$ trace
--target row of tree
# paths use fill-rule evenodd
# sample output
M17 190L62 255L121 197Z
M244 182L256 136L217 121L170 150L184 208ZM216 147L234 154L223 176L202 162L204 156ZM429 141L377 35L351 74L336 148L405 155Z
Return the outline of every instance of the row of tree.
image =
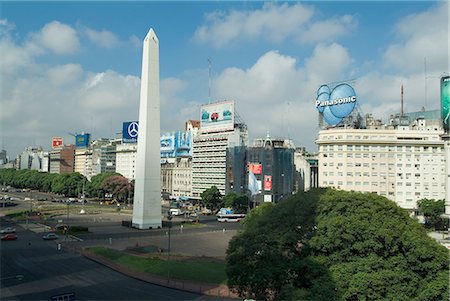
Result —
M103 198L107 194L113 195L112 197L123 201L132 200L134 191L134 181L130 181L118 173L102 173L92 177L90 181L84 176L77 172L66 174L57 174L44 172L40 172L35 170L0 169L0 183L6 186L10 186L18 188L24 188L58 194L67 197L79 197L84 194L87 197Z
M404 210L391 201L378 195L330 190L315 190L305 193L300 193L287 200L275 205L269 203L253 209L244 222L244 228L230 242L227 252L227 270L229 285L243 296L261 300L448 300L448 250L426 235L424 228Z
M213 210L217 210L223 207L226 208L231 208L237 213L246 213L248 209L249 203L249 199L247 195L239 195L233 192L229 193L223 196L215 185L201 193L201 198L204 205L208 208Z

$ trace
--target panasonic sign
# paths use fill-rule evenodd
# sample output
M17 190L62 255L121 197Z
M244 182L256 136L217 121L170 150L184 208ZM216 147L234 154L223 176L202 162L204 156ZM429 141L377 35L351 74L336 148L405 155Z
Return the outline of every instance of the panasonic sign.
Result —
M338 99L321 101L320 99L316 100L316 108L320 106L321 107L334 105L341 104L356 102L356 96L350 96L352 97L347 97Z
M346 117L352 112L356 105L357 98L354 89L348 84L343 83L336 86L332 89L327 85L323 85L318 89L315 104L316 109L319 111L328 125L333 126L337 125Z

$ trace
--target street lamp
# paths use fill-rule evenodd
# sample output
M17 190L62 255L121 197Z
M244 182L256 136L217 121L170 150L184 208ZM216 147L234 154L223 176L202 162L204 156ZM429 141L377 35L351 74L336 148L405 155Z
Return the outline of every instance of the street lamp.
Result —
M167 281L169 284L170 280L170 256L171 238L171 231L172 221L171 223L172 218L172 214L169 209L167 218L168 220L168 224L169 228L168 233L168 242L167 261Z

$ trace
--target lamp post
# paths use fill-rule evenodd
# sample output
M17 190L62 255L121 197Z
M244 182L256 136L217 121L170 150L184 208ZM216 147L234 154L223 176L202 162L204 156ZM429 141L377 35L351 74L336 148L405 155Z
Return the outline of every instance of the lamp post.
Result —
M171 228L172 224L171 219L172 221L172 215L170 211L171 210L169 210L167 218L168 220L168 227L169 225L168 234L168 242L167 261L167 281L169 284L170 280L170 257L171 239Z

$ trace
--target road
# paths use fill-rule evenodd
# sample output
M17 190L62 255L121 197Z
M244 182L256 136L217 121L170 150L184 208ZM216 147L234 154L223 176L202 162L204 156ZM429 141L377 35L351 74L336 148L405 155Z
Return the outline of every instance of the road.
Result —
M1 241L1 276L0 285L1 291L0 300L51 300L52 296L75 293L75 300L217 300L217 297L210 297L176 290L150 284L136 279L130 278L81 256L63 250L58 250L56 242L42 240L42 233L37 233L24 229L17 225L12 225L2 222L1 227L14 226L17 230L19 239L15 241Z

